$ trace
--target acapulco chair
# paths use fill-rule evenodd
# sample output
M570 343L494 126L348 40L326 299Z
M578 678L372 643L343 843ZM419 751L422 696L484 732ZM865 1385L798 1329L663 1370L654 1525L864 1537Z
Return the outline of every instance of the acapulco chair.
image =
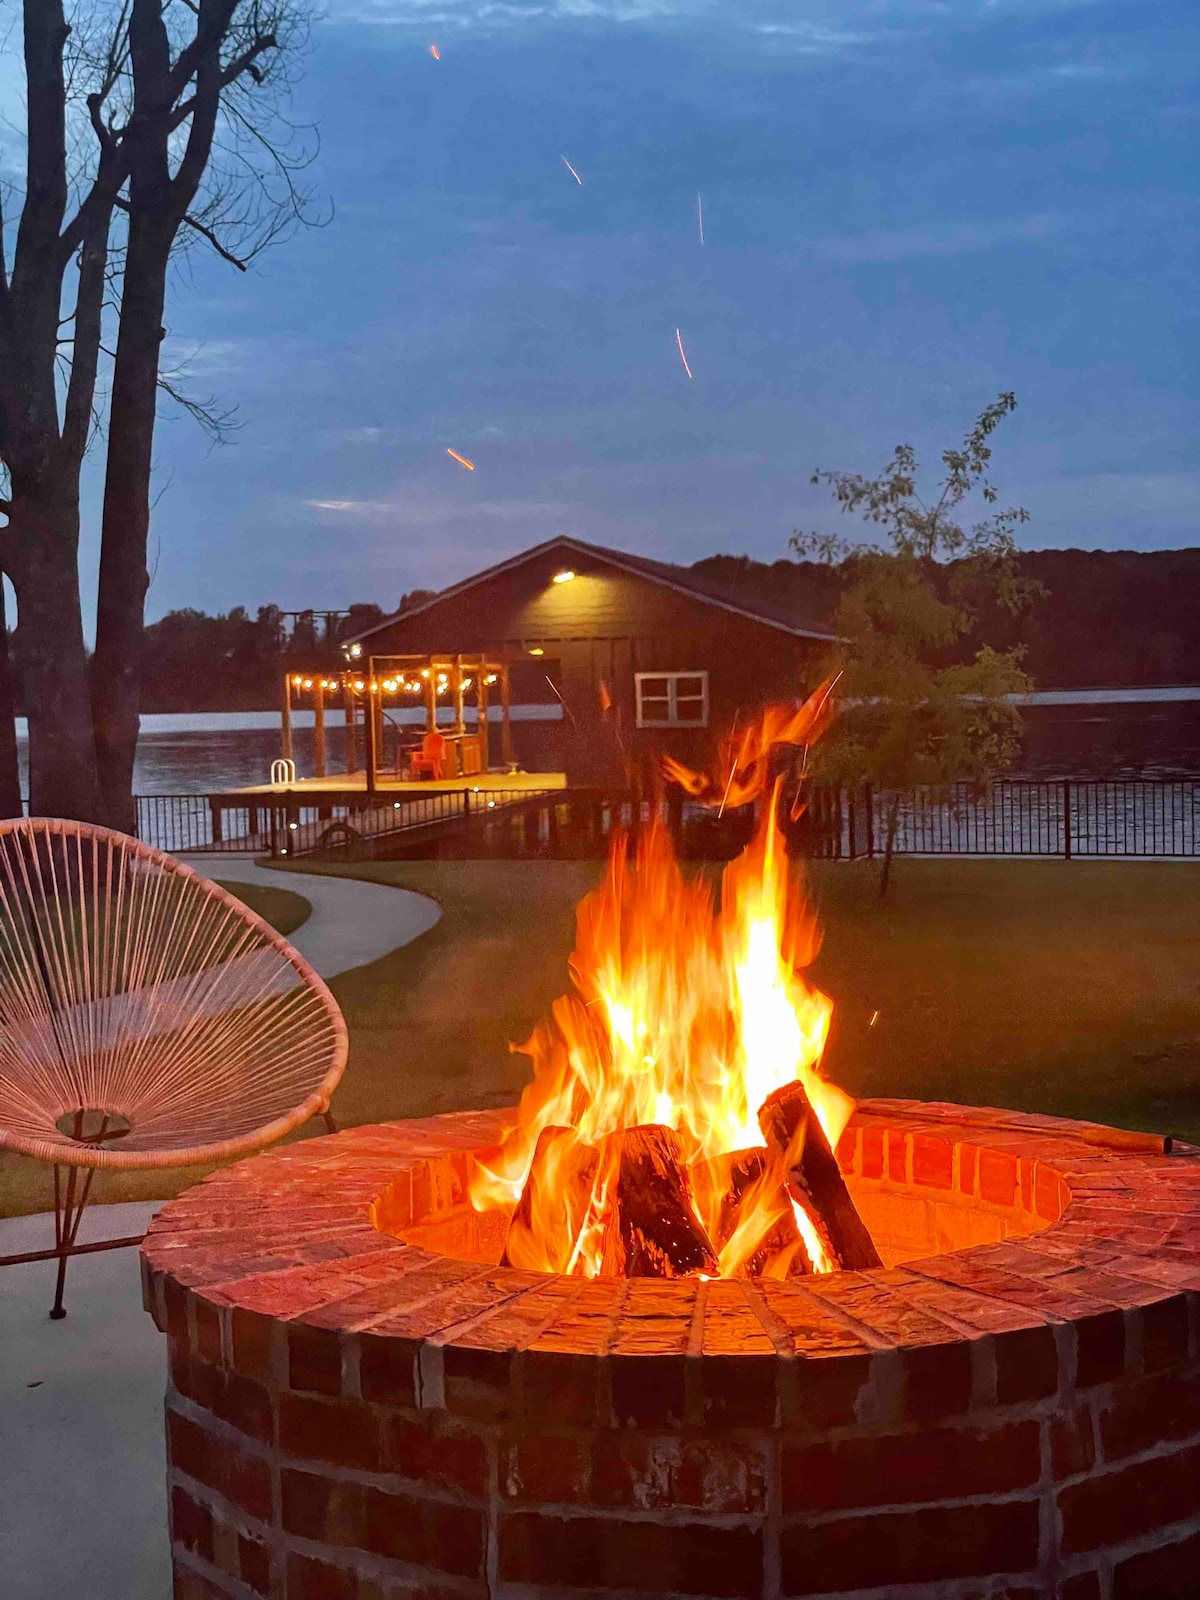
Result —
M76 822L37 818L0 822L0 1147L54 1164L55 1248L0 1258L0 1265L57 1258L58 1275L52 1318L62 1317L66 1265L71 1255L141 1243L137 1237L80 1245L75 1242L96 1171L186 1166L243 1155L275 1142L313 1116L323 1115L332 1131L329 1100L345 1069L348 1033L336 1002L321 978L291 945L232 895L165 853L111 830Z

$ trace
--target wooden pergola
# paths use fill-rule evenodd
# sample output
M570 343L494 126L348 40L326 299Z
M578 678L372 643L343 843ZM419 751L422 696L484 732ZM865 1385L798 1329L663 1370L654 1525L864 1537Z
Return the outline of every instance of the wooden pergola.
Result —
M389 701L394 707L421 704L425 713L424 732L441 731L454 748L456 775L465 776L489 769L488 713L493 691L501 707L501 761L507 768L513 761L508 660L479 652L369 656L351 667L333 673L290 671L284 674L281 689L282 755L287 761L293 757L292 712L298 700L311 699L314 715L314 769L318 779L327 776L326 709L330 699L341 698L345 719L347 773L358 771L358 727L364 728L366 788L374 792L385 750L385 725ZM478 712L475 732L468 731L465 712L467 696L472 695ZM439 703L452 706L453 725L438 724Z

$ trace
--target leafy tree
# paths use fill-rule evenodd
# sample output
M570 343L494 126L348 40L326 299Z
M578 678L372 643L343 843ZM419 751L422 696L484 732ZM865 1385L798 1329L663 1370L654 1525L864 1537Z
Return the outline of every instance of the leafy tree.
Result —
M903 790L919 785L943 788L963 778L981 787L1011 764L1019 749L1022 725L1019 711L1007 697L1029 691L1032 683L1022 666L1023 645L1001 653L984 645L969 663L946 661L958 644L975 629L978 596L988 594L1006 611L1018 613L1041 594L1040 587L1019 574L1013 529L1029 517L1020 506L994 512L965 530L954 514L973 490L990 506L998 497L987 476L993 430L1017 402L1006 392L982 412L960 447L942 452L945 475L937 495L927 502L916 490L917 461L912 446L898 445L889 464L875 478L839 471L816 471L811 482L828 482L841 509L881 527L883 541L848 542L836 536L798 533L790 541L798 555L841 565L845 585L831 620L841 639L833 664L846 712L814 752L820 774L831 782L869 783L886 792L886 826L879 894L888 892Z
M180 395L160 364L169 262L185 241L200 242L238 268L303 212L293 178L302 161L284 114L290 69L304 38L304 12L295 0L74 0L69 25L63 0L22 0L20 25L0 45L23 45L25 169L15 229L0 215L0 497L0 565L16 592L18 665L29 720L31 808L38 812L132 824L131 776L138 721L153 436L157 401L164 389L219 428L221 420ZM98 427L107 431L95 652L89 680L79 576L80 468Z

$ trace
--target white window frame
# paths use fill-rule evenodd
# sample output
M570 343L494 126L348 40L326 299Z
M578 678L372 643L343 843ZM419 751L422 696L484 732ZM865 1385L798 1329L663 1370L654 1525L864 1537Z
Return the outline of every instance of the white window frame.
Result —
M709 719L709 675L707 670L681 670L677 671L648 671L635 673L636 726L640 729L691 728L707 727ZM678 683L680 679L700 679L702 694L702 714L700 719L680 719L678 713ZM646 718L643 708L643 684L647 680L666 683L668 708L666 718ZM647 697L659 701L662 695L654 695ZM690 694L686 699L695 699Z

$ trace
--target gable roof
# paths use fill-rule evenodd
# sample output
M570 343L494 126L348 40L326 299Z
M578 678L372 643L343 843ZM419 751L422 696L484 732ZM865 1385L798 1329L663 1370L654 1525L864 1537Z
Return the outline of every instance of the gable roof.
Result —
M828 629L799 619L794 612L754 598L741 597L733 590L682 567L592 544L567 535L559 535L444 589L428 599L400 610L344 643L358 643L402 621L415 617L448 599L453 598L551 552L583 554L619 570L635 575L684 595L796 637L835 642L839 636Z

